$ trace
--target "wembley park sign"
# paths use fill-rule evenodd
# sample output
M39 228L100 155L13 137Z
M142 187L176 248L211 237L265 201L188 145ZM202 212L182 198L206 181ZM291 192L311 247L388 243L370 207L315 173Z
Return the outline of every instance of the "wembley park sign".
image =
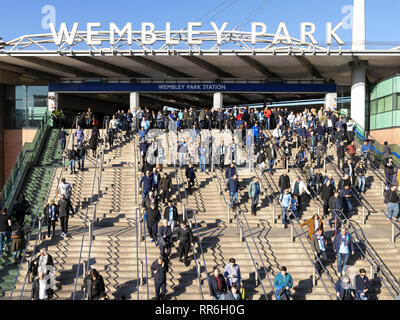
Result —
M314 35L317 30L316 24L309 22L303 22L299 24L300 39L292 38L285 22L280 22L274 33L267 33L267 25L262 22L252 22L250 31L236 31L235 28L229 31L228 22L218 25L214 22L210 22L209 26L205 26L200 22L188 22L186 27L180 30L171 30L171 23L166 21L164 30L156 30L154 23L148 22L142 22L139 30L133 30L131 22L119 26L114 23L109 23L108 30L101 30L102 26L101 22L94 22L86 23L86 31L78 31L79 23L75 22L70 30L65 22L60 24L58 31L53 23L49 23L50 30L55 44L59 46L64 42L72 46L76 40L81 41L82 37L88 45L102 45L103 43L108 43L112 45L122 40L131 45L132 43L144 45L151 45L157 42L162 42L169 46L178 45L183 42L191 46L200 46L203 42L212 41L217 45L221 45L230 41L238 41L238 34L240 34L240 40L254 45L267 42L273 45L280 44L290 45L299 43L314 46L319 45ZM332 45L333 40L342 46L344 42L337 33L343 24L342 21L334 26L330 21L325 24L326 46Z

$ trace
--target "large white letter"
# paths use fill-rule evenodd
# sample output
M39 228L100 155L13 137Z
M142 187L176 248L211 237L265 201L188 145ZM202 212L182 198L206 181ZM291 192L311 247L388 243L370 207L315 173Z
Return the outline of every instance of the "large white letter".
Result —
M200 45L202 44L202 40L193 40L193 35L197 35L200 34L200 31L193 31L193 27L201 27L203 23L199 22L189 22L188 25L188 44L193 45Z
M252 22L251 27L251 42L252 44L256 44L256 37L259 36L264 35L267 31L267 27L264 23L258 22ZM261 31L257 32L257 27L261 27Z
M133 44L132 43L132 23L127 23L121 31L118 27L117 27L115 23L110 23L110 44L113 45L115 44L115 33L116 33L120 36L118 37L123 37L126 32L127 35L127 40L129 45Z
M147 22L143 22L142 25L142 44L147 44L151 45L155 43L156 41L156 36L154 32L155 30L155 26L153 23ZM149 35L151 39L149 41L147 38ZM146 29L149 28L149 30Z
M87 44L92 45L101 45L101 40L92 40L92 36L97 35L100 33L97 31L93 31L92 28L100 28L102 24L98 23L87 23Z
M56 32L54 24L50 21L49 25L55 44L59 46L64 38L64 36L68 45L72 45L75 39L78 27L79 24L77 22L73 24L72 32L70 33L67 28L66 23L61 23L60 27L60 31L58 33Z
M301 41L302 43L306 43L306 38L307 36L310 40L312 44L317 45L317 42L313 35L316 30L316 27L314 23L308 22L305 22L301 23ZM306 31L307 26L308 27L310 27L310 31Z
M279 40L286 40L288 44L292 44L292 41L288 32L288 30L285 23L284 22L280 22L280 23L275 34L272 44L275 44L279 42ZM282 30L284 34L282 36L281 34Z
M166 32L165 30L166 34L166 44L171 45L177 45L179 44L179 40L175 40L171 39L171 26L170 22L166 22Z
M224 22L221 28L222 29L218 29L215 22L212 22L210 23L212 27L216 33L217 37L217 44L221 44L222 40L222 34L226 28L228 24L228 22Z
M343 22L338 23L334 29L332 29L332 24L331 22L327 22L326 33L326 44L329 45L332 43L332 37L339 43L337 44L343 45L344 43L342 39L336 34L336 32L343 24Z

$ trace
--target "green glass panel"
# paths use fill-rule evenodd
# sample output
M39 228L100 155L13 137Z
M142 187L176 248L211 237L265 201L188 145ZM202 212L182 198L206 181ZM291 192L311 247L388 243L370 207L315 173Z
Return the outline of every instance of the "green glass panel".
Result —
M392 123L393 113L391 112L387 112L383 113L376 115L376 128L374 129L379 129L392 127Z
M376 119L376 115L374 115L370 117L370 130L372 130L376 129L376 125L375 123Z
M395 126L400 127L400 110L397 110L393 112L393 126Z
M393 110L392 109L393 104L393 100L392 96L389 96L384 98L385 102L384 101L385 107L385 112Z
M383 81L377 85L377 97L379 98L387 96L392 94L393 92L393 78L391 78Z
M377 100L371 100L370 105L370 114L373 115L377 113L376 111L377 107Z
M396 84L395 88L397 93L400 93L400 76L397 76L396 79Z
M397 109L400 109L400 95L397 95Z
M385 102L384 98L381 98L377 100L377 113L383 113L384 111L385 106Z

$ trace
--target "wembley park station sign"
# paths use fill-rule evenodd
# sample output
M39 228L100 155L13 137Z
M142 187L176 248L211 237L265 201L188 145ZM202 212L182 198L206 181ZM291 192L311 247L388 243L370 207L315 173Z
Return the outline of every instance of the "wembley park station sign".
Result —
M59 46L63 42L72 45L77 38L81 38L85 33L85 42L89 45L102 45L103 42L107 42L113 45L123 38L130 46L133 42L145 45L151 45L157 42L161 41L168 45L179 45L181 41L191 45L201 45L203 41L214 41L218 46L231 40L234 35L238 32L235 29L229 30L227 21L218 26L216 22L212 22L207 26L203 26L202 22L188 22L186 27L180 30L171 30L171 23L166 21L164 30L155 30L155 23L147 22L142 22L139 30L133 30L131 22L119 26L114 23L109 23L107 31L101 30L102 26L101 22L94 22L86 23L86 31L78 31L79 23L75 22L69 30L67 23L61 23L58 31L53 23L49 23L50 30L55 44ZM270 38L269 42L273 44L284 43L289 45L298 40L292 38L285 22L280 22L274 33L267 33L267 25L262 22L252 22L250 31L245 32L240 31L241 35L245 35L250 43L254 45L258 43L265 42L265 37ZM299 27L300 35L300 42L302 43L316 46L318 43L314 36L317 29L316 25L311 22L302 22ZM340 45L345 44L337 33L343 23L341 22L334 26L331 22L326 22L326 45L331 45L334 39Z

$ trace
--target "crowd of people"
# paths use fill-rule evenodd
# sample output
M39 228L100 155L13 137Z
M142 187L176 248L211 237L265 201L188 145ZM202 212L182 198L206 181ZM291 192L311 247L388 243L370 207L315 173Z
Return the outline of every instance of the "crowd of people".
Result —
M195 243L191 229L184 217L180 218L176 205L172 199L174 185L168 173L163 172L163 161L151 161L165 157L165 151L156 138L149 138L148 133L151 129L159 129L165 132L190 129L190 139L195 142L201 133L214 129L234 133L235 129L242 131L242 142L232 138L232 143L226 146L223 140L216 146L212 137L205 143L197 145L198 158L194 158L187 142L183 139L178 143L176 152L179 166L184 167L189 192L194 188L197 164L201 172L207 172L207 163L210 170L213 163L225 172L226 188L229 194L231 209L239 205L238 192L247 187L251 205L251 214L256 215L261 189L260 181L256 178L246 186L240 182L236 166L241 147L263 172L274 176L276 160L280 159L285 170L279 177L279 182L282 225L285 229L291 216L301 217L306 195L319 197L323 203L323 215L315 214L301 225L309 228L308 238L315 255L317 271L320 275L328 262L327 245L322 218L331 216L328 223L334 230L333 249L336 256L338 276L342 278L336 285L338 299L367 299L369 284L363 268L353 282L355 286L349 285L349 279L345 272L348 260L354 253L354 245L350 233L338 221L338 216L342 213L347 217L356 210L352 200L354 189L365 195L367 170L371 170L372 148L370 141L365 141L358 154L354 139L355 125L351 119L328 110L306 109L296 114L286 108L264 109L243 108L221 109L203 109L198 112L192 108L172 111L165 107L157 112L147 108L125 112L119 109L108 122L105 138L110 149L115 147L114 143L132 135L139 135L140 142L138 148L141 158L141 170L143 174L139 186L142 197L142 210L148 233L148 238L160 251L160 257L150 265L155 282L156 299L164 299L166 292L166 277L169 269L172 248L176 247L179 260L189 266L189 251ZM71 147L65 151L69 133L64 128L61 120L65 118L60 110L54 113L55 126L60 127L59 135L60 151L68 157L70 174L76 173L76 161L80 170L84 170L88 149L92 150L92 156L96 158L100 135L100 121L89 108L87 112L80 112L76 118L76 129L73 134ZM13 207L13 220L4 207L0 216L0 255L10 243L16 265L25 247L24 217L29 213L30 206L22 194ZM63 177L57 188L56 196L44 206L43 215L47 228L47 237L55 237L56 222L60 221L62 237L68 238L68 220L75 212L71 199L72 187ZM225 267L223 276L216 267L209 283L211 298L218 300L236 300L244 298L244 291L239 267L233 257ZM388 206L388 217L398 219L399 201L397 191L400 181L400 169L395 166L389 147L386 142L382 156L386 183L385 202ZM280 300L290 299L293 280L283 265L274 280L275 296ZM89 299L107 299L102 277L96 270L92 270L85 280ZM42 291L44 277L51 271L43 268L32 269L32 276L37 277L32 288L32 299L50 299L53 291ZM323 175L324 160L335 163L341 177L338 182L331 175ZM35 265L54 265L51 256L45 252L46 262L42 258L42 250ZM299 168L300 174L291 182L288 173L290 163ZM334 160L327 156L328 147L336 149ZM91 129L90 138L85 136L85 129ZM296 148L296 155L291 155ZM55 201L59 193L60 199Z

